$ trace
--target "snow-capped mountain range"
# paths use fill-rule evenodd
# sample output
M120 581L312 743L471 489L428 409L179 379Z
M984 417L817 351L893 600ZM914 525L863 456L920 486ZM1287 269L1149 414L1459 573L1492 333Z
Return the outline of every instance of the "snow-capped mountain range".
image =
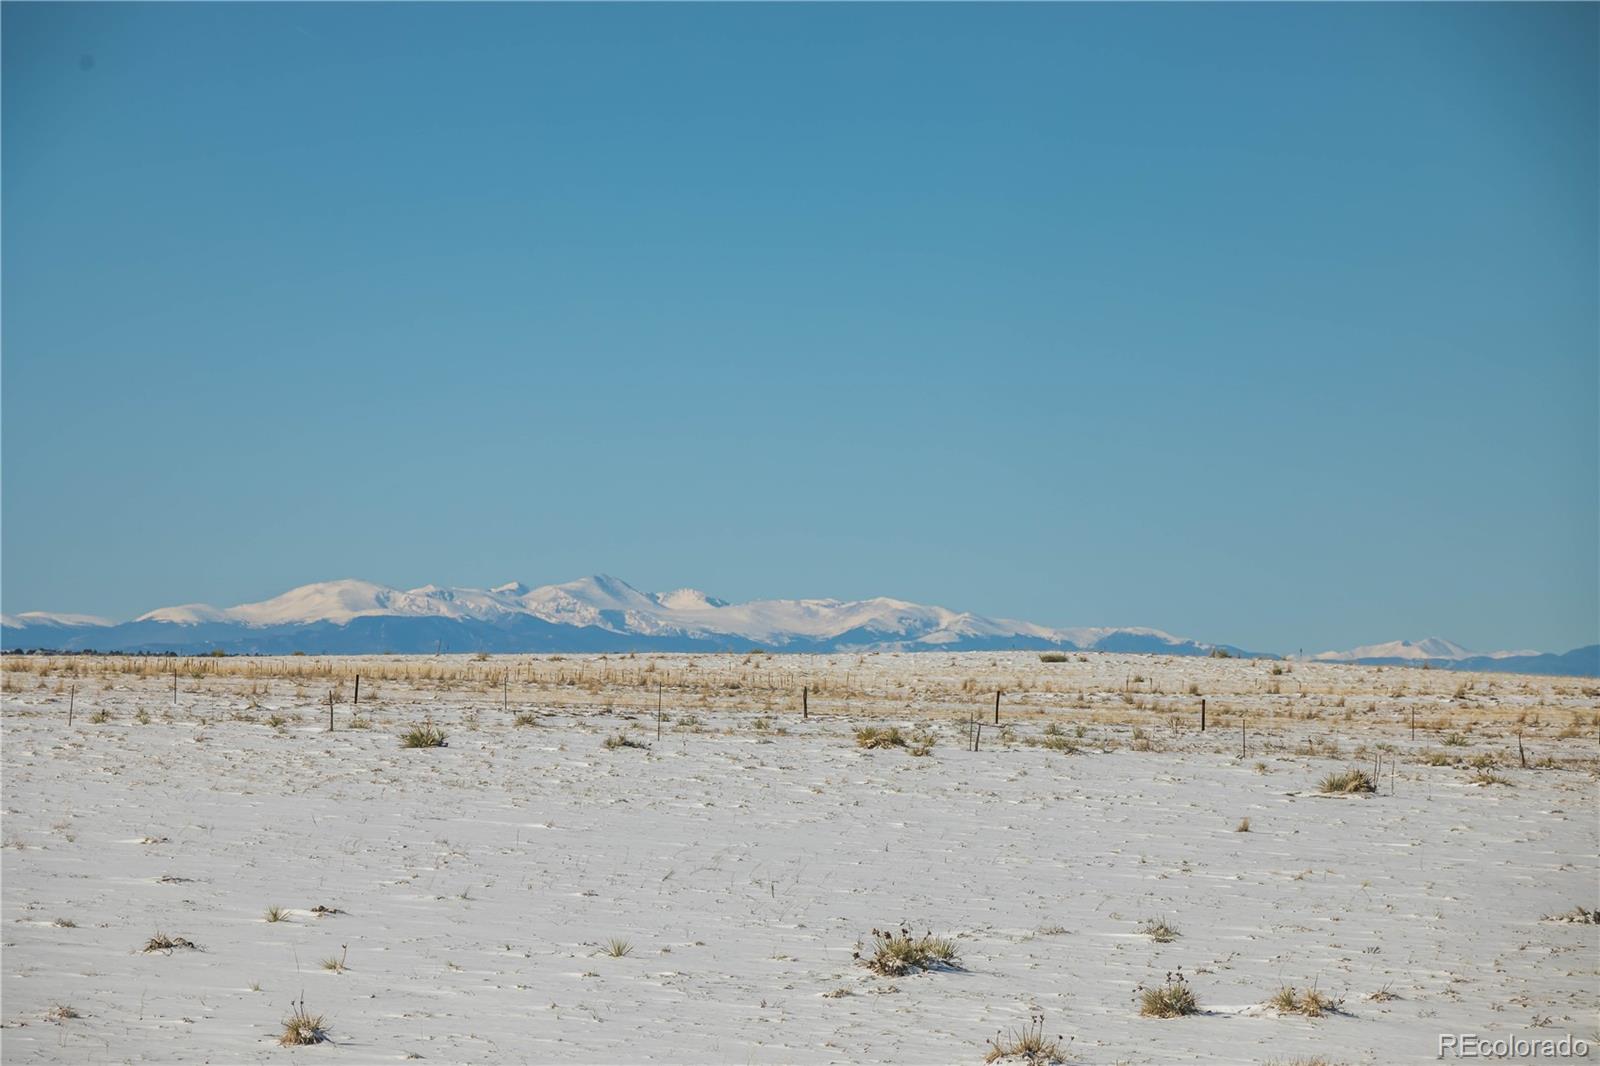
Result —
M599 575L533 589L517 581L487 589L426 586L406 591L355 579L308 584L267 600L225 608L196 604L159 608L120 624L91 616L35 612L0 616L4 648L199 653L220 650L236 653L410 653L443 651L717 651L763 647L774 651L1058 649L1194 655L1224 651L1233 656L1260 657L1266 654L1179 637L1156 629L1136 627L1057 628L881 597L853 602L831 599L763 600L733 604L688 587L665 593L645 593L614 577ZM1540 661L1540 672L1596 672L1550 668L1566 657L1516 651L1477 655L1448 641L1433 638L1416 642L1402 641L1310 656L1317 661L1407 663L1468 668L1522 669L1524 661Z

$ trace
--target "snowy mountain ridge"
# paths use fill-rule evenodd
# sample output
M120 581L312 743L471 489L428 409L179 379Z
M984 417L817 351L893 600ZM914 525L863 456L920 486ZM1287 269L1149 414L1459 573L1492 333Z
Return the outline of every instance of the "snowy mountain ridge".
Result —
M486 589L429 585L403 590L363 580L348 579L306 584L265 600L223 608L197 603L158 608L122 624L87 615L34 612L0 616L5 648L195 653L217 650L239 653L349 653L460 651L719 651L762 647L779 651L1064 649L1181 655L1228 654L1252 658L1268 654L1190 639L1147 627L1053 627L883 597L860 600L776 599L731 603L690 587L648 594L611 575L601 574L533 588L517 580ZM1520 651L1475 653L1452 641L1432 636L1307 655L1308 661L1600 675L1600 651L1592 646L1559 655Z

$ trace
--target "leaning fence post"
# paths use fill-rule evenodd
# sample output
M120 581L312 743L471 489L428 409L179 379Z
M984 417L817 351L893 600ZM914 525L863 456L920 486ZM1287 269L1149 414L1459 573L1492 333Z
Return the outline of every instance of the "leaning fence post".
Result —
M69 729L72 725L75 704L75 683L73 684L69 698Z
M1000 712L1001 692L998 688L995 694L994 715L994 724L998 726L1000 719Z
M358 672L355 676L354 693L354 707L358 712L359 704L359 698L360 676Z

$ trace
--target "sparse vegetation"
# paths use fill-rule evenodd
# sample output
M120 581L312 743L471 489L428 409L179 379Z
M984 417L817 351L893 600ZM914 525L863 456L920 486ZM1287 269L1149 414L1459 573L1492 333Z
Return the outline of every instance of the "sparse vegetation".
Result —
M1319 783L1318 788L1321 793L1330 794L1347 794L1376 793L1376 786L1372 778L1365 771L1358 769L1350 769L1345 771L1329 773Z
M1164 919L1150 918L1141 925L1139 932L1159 943L1168 943L1178 938L1182 934L1177 929Z
M1063 652L1051 651L1053 652L1044 652L1039 655L1039 660L1044 663L1061 663L1069 661L1069 655Z
M605 739L603 745L607 750L630 749L643 749L648 748L646 744L634 740L625 733L620 732Z
M341 945L342 949L341 955L337 957L331 956L322 960L321 966L323 970L338 974L345 972L347 968L348 945Z
M1244 833L1251 832L1250 817L1243 817L1235 828L1234 832Z
M1494 785L1511 786L1513 781L1502 775L1486 769L1479 769L1473 773L1469 779L1470 783L1481 786L1490 786Z
M1298 989L1292 986L1283 986L1266 1003L1281 1014L1295 1014L1315 1018L1340 1011L1343 1000L1321 993L1314 985L1310 988Z
M144 953L161 953L170 954L177 950L196 950L198 945L183 937L170 937L162 932L158 931L146 943L142 949Z
M921 936L913 936L907 926L896 930L871 930L872 944L867 951L858 943L852 957L880 976L901 976L924 970L959 968L959 953L953 941L933 936L931 931Z
M434 726L430 720L411 728L401 735L401 748L430 748L447 746L447 736L445 732Z
M634 949L630 941L622 938L613 937L608 939L603 948L603 953L612 958L623 958L631 955Z
M1545 916L1544 920L1577 924L1595 924L1600 925L1600 910L1586 908L1579 904L1570 911L1559 914Z
M283 1028L278 1040L281 1046L300 1046L313 1045L327 1040L329 1028L323 1015L310 1013L306 1010L303 996L297 1003L292 1003L289 1014L281 1022Z
M856 746L869 750L896 747L904 747L908 744L906 737L898 727L890 727L886 729L875 727L863 727L854 731Z
M1061 1042L1063 1037L1047 1037L1044 1032L1044 1019L1042 1014L1032 1016L1027 1023L1007 1032L998 1033L988 1041L989 1049L985 1056L984 1063L994 1063L1009 1060L1016 1060L1028 1066L1050 1066L1064 1061L1065 1052Z
M1161 985L1149 988L1141 986L1137 989L1139 1000L1139 1014L1146 1017L1169 1018L1196 1014L1199 1010L1197 1000L1180 969L1169 973Z
M275 923L287 920L288 912L283 908L276 905L272 905L267 908L264 914L264 920L269 923Z

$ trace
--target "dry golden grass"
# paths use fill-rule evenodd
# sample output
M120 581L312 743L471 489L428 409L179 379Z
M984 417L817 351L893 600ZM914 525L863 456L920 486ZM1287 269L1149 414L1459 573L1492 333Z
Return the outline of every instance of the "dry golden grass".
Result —
M1225 732L1245 717L1253 747L1271 750L1271 738L1287 724L1326 720L1343 736L1366 732L1409 738L1415 711L1418 740L1504 749L1518 734L1544 749L1528 753L1531 764L1566 766L1549 748L1568 744L1584 766L1594 763L1593 744L1600 731L1600 683L1590 680L1479 674L1467 679L1450 671L1283 662L1142 657L1079 654L1062 663L1040 663L1037 656L921 653L913 676L899 653L822 655L751 654L588 656L326 656L218 657L9 655L0 664L7 692L56 691L65 681L78 685L81 698L92 681L103 691L131 690L157 697L164 717L177 674L180 712L199 695L221 695L244 702L303 700L309 713L333 688L336 702L349 702L357 674L361 679L361 712L451 693L482 695L488 704L507 690L513 701L583 713L652 713L658 690L677 712L758 711L775 719L799 715L801 685L809 688L811 716L886 715L961 723L1003 689L1005 722L1027 720L1077 727L1136 726L1143 731L1130 742L1138 750L1170 750L1170 731L1192 732L1198 724L1195 691L1205 692L1212 724Z
M283 1046L303 1046L317 1044L328 1040L329 1027L323 1015L311 1013L305 1008L303 996L299 1002L291 1004L290 1013L281 1021L282 1031L277 1042Z
M988 1041L989 1049L984 1058L984 1063L995 1063L1015 1060L1028 1066L1048 1066L1066 1061L1062 1036L1050 1037L1044 1034L1044 1015L1034 1015L1025 1024L1008 1031L998 1033Z
M908 927L902 927L897 930L871 930L872 944L865 951L859 943L852 957L880 976L900 976L923 970L959 968L959 952L952 940L935 937L929 932L921 936L914 936Z
M1283 986L1266 1003L1281 1014L1295 1014L1316 1019L1340 1011L1343 1000L1322 993L1315 987L1300 989L1290 986Z
M1174 971L1167 974L1164 982L1160 986L1139 988L1139 1014L1146 1017L1171 1018L1196 1014L1199 1010L1198 1002L1181 971Z

